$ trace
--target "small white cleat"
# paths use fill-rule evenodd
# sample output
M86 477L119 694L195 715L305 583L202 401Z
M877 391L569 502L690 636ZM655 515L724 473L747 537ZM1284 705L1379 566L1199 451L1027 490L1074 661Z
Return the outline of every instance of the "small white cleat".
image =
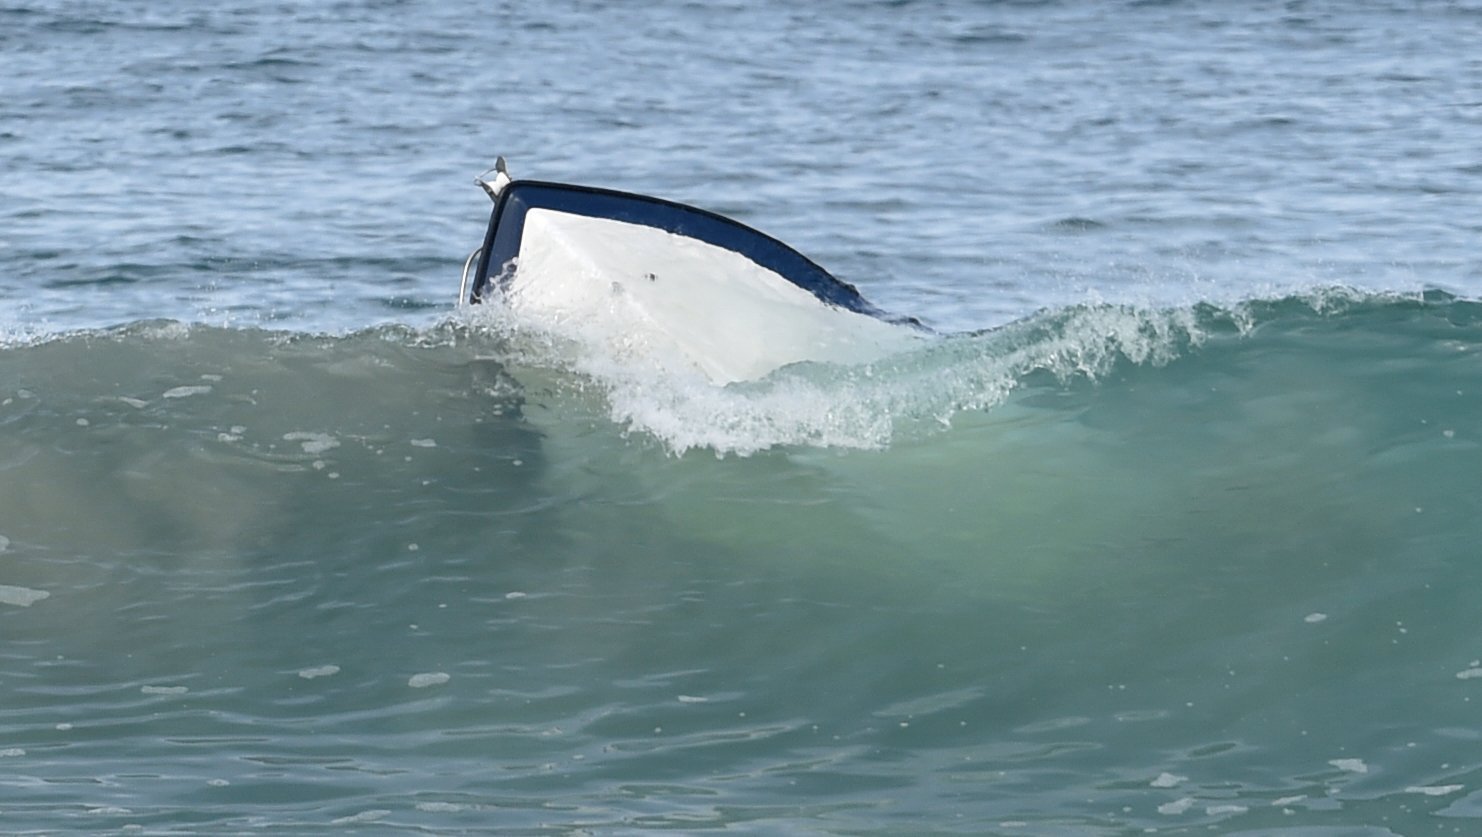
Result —
M503 156L498 156L494 167L475 178L475 182L490 196L491 200L497 201L502 190L512 181L508 173L506 161ZM493 178L488 177L491 172L495 174Z

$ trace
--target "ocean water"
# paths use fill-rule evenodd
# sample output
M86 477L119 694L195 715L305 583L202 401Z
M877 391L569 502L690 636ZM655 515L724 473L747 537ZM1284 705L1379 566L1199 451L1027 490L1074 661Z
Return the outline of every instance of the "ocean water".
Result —
M0 0L0 830L9 833L400 833L633 834L657 831L816 834L1473 834L1482 825L1482 227L1482 5L1474 3L942 2L454 4L437 0L220 4ZM462 260L481 240L489 203L470 180L499 154L521 175L647 192L719 210L785 239L886 307L939 332L917 350L867 364L803 364L724 389L596 353L581 329L454 305Z

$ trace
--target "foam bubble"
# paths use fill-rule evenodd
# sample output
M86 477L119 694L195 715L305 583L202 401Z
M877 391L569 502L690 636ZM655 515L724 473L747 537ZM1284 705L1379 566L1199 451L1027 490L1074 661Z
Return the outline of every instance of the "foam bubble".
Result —
M304 453L313 455L321 453L340 446L340 442L330 434L324 433L301 431L296 431L284 434L283 439L287 441L296 441L300 443Z
M50 592L23 587L6 585L0 585L0 603L22 607L29 607L36 602L41 601L50 597ZM9 542L5 540L4 544L0 544L0 552Z
M1462 790L1465 786L1458 784L1453 785L1423 786L1411 786L1406 788L1406 793L1416 793L1431 796L1444 796Z
M372 809L352 815L331 820L331 825L343 825L375 822L384 818L391 814L391 810L381 809Z
M435 440L430 438L425 439L411 439L409 443L413 446L424 448L432 448L437 446Z
M1328 618L1327 614L1318 612L1313 612L1304 617L1304 622L1311 624L1316 624L1324 621Z
M1245 806L1236 804L1213 805L1205 808L1206 814L1211 816L1220 815L1245 813L1249 809Z
M185 694L189 691L188 687L182 686L164 686L146 685L141 688L141 693L149 695L180 695Z
M420 673L412 676L408 681L408 685L413 688L423 688L431 686L444 684L450 681L451 678L449 674L441 672L434 672L432 673Z
M1342 771L1363 774L1368 772L1368 766L1362 759L1352 758L1347 759L1337 759L1329 760L1328 764Z
M188 385L175 387L162 393L162 398L173 399L183 398L210 393L212 389L211 385Z
M137 334L144 339L157 340L181 340L189 337L191 332L190 325L177 321L147 324L138 328Z
M1176 815L1184 813L1191 809L1197 803L1194 799L1189 797L1185 797L1175 801L1159 805L1157 810L1160 814L1169 815Z

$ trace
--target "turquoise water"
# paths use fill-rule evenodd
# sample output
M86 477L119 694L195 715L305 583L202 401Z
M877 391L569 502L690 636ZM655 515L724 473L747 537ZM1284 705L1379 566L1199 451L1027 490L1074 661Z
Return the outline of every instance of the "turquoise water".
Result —
M778 444L744 457L694 449L680 456L590 380L530 364L530 349L474 320L425 330L382 328L332 338L157 322L62 336L5 351L0 374L14 388L0 408L4 560L6 822L40 830L318 828L337 822L401 829L879 831L1093 833L1217 824L1220 830L1344 824L1411 832L1477 817L1477 552L1478 430L1482 313L1471 301L1333 296L1177 312L1088 308L1050 314L871 367L790 369L734 397L737 424L808 435L820 417L795 408L816 398L832 403L834 445ZM886 403L890 428L862 421Z
M1482 18L1476 6L1158 3L541 4L474 13L443 1L246 6L20 1L0 6L0 824L8 832L562 833L1381 834L1471 833L1482 813L1481 563L1482 274L1476 254L1482 68L1471 55ZM656 193L730 213L788 240L892 311L919 316L942 334L916 351L865 365L800 365L724 390L592 354L581 332L453 305L459 266L481 237L488 203L467 181L502 152L520 174Z

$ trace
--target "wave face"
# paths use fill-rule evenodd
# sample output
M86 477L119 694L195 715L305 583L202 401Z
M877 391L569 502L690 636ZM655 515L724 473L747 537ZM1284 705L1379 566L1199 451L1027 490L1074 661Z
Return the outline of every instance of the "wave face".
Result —
M1165 827L1361 826L1383 820L1400 832L1479 813L1482 779L1473 733L1482 665L1477 660L1482 417L1482 304L1441 294L1404 297L1331 290L1272 300L1160 310L1104 305L1061 308L860 367L799 364L756 382L716 389L675 372L620 365L564 336L481 312L425 328L387 327L337 336L150 322L14 342L0 350L0 615L6 697L0 716L6 814L41 830L191 823L202 830L376 823L386 828L896 830L951 813L963 831L1115 833Z

